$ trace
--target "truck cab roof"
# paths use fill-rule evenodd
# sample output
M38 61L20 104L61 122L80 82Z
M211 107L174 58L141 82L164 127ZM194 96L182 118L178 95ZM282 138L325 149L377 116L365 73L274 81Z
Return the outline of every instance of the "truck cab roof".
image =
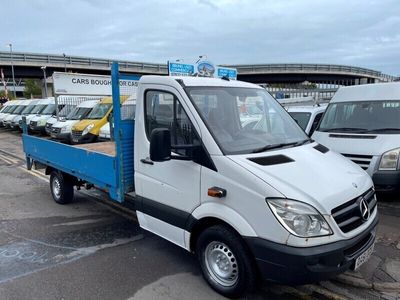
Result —
M355 86L343 87L339 88L331 100L330 103L340 102L361 101L398 100L400 99L400 82L392 82L390 83L380 83L360 85Z
M226 80L219 78L200 77L178 76L162 76L151 75L147 76L142 76L140 80L140 84L170 84L174 85L179 80L181 80L185 86L193 86L222 87L220 86L227 87L235 87L250 88L254 88L263 89L260 86L253 84L241 81L231 80Z

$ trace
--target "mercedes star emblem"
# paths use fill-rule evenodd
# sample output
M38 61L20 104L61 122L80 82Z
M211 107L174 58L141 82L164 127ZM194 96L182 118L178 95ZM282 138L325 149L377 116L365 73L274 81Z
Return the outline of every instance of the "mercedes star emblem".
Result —
M365 199L363 198L360 202L360 208L361 216L364 221L367 221L369 219L370 215L370 211L367 203Z

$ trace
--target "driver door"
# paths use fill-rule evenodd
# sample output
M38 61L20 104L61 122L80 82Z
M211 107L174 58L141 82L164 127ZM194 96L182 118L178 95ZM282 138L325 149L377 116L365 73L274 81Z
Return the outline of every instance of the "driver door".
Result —
M193 161L175 160L160 162L152 162L149 157L151 131L157 128L168 128L171 132L171 143L180 145L191 144L198 141L194 126L187 113L188 109L179 94L175 89L166 87L161 90L149 88L145 91L143 103L138 104L138 110L145 113L138 113L135 132L141 136L136 138L141 144L135 144L135 155L137 156L135 168L135 181L137 192L142 202L138 210L138 217L141 227L153 232L182 247L186 247L184 237L185 227L192 211L200 204L200 178L201 166ZM179 150L172 154L179 155L186 155L185 150Z

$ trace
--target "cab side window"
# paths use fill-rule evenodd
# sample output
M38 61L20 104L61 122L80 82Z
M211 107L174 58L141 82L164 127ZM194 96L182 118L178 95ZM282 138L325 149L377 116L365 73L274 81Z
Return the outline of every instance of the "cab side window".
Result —
M145 114L146 134L148 139L150 140L151 132L157 128L168 128L171 133L171 141L172 145L180 145L199 144L199 141L196 135L192 124L182 106L176 97L169 92L148 90L146 93L145 102ZM174 150L174 152L182 155L186 155L186 150Z

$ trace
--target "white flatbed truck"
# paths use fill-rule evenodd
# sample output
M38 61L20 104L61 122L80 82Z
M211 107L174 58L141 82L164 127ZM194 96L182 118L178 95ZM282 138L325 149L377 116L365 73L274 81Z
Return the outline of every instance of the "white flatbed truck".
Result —
M29 135L24 131L23 144L29 169L34 163L45 167L50 177L50 189L55 201L64 205L73 199L74 186L86 184L96 186L108 191L112 199L122 202L126 193L134 195L136 211L140 226L197 255L205 279L214 290L228 297L242 296L256 286L258 278L288 284L300 284L324 280L352 268L357 268L366 261L373 250L376 227L378 221L377 202L371 179L365 172L342 156L309 139L287 112L264 89L252 84L224 79L191 77L143 76L139 81L135 121L121 120L119 86L118 81L130 77L118 72L118 65L114 64L112 70L114 109L114 142L75 146L67 145ZM262 110L265 131L241 128L239 106L248 98Z

